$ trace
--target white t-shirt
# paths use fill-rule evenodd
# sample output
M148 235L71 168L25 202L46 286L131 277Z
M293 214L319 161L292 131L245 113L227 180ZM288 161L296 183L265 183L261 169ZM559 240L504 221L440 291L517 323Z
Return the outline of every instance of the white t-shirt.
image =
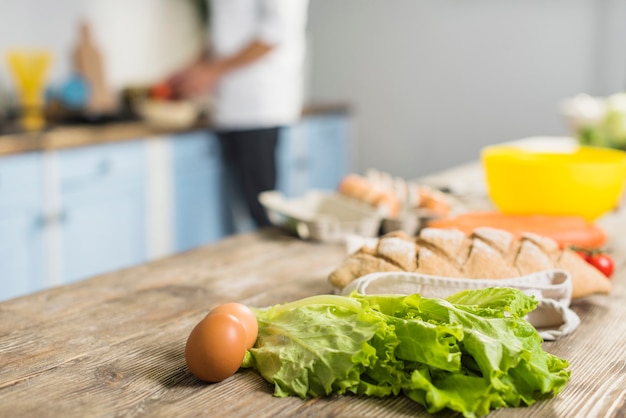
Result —
M224 129L251 129L283 125L295 122L301 114L302 105L308 0L211 0L210 40L217 57L235 54L254 39L276 46L273 50L256 62L226 74L218 83L214 98L215 111L214 116L215 126Z

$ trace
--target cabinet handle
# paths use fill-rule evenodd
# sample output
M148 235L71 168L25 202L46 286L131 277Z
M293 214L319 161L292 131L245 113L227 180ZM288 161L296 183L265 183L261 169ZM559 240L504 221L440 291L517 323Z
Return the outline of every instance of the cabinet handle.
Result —
M51 213L45 214L41 214L37 222L41 227L47 227L59 223L63 223L67 221L67 212L64 210L60 210L62 211Z
M111 170L112 165L110 160L103 160L99 163L98 170L98 174L100 175L104 175L108 174Z
M43 228L45 225L45 215L43 214L38 214L35 219L34 222L35 227L38 228Z

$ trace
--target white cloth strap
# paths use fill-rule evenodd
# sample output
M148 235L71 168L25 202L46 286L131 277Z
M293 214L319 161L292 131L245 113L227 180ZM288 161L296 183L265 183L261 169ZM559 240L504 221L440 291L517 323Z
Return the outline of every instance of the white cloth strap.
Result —
M568 271L555 269L542 271L528 275L506 279L485 279L451 278L413 273L393 272L372 273L355 280L338 293L347 295L354 291L364 295L371 294L393 294L404 295L418 293L425 297L433 297L444 298L465 289L481 289L491 287L509 287L516 288L527 294L535 296L539 303L535 310L529 313L526 318L538 331L543 340L554 340L559 337L573 332L580 324L580 320L577 314L569 308L572 292L572 280Z

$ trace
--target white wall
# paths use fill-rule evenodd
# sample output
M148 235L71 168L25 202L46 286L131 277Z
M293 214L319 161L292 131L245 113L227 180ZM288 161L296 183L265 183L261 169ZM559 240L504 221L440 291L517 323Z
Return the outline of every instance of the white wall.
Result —
M0 0L0 85L11 86L12 81L7 71L4 59L5 53L12 48L43 48L52 52L54 58L48 79L53 84L62 82L71 73L71 53L77 39L79 22L85 18L92 26L94 38L103 53L107 78L111 86L116 89L132 84L155 81L165 76L192 57L202 41L202 33L195 20L189 2L178 0Z
M558 111L559 101L576 93L607 94L625 87L626 77L624 37L625 2L616 0L316 0L311 2L310 20L312 64L310 94L313 100L342 100L353 105L357 126L356 149L354 170L360 172L372 167L410 178L478 158L481 146L532 135L567 134L567 128Z
M174 0L87 0L86 13L94 23L94 30L100 34L100 43L109 60L109 72L113 85L117 88L131 84L144 84L148 82L159 81L170 74L196 55L202 41L202 30L194 19L193 11L188 1Z
M352 105L357 124L354 170L360 172L372 167L410 178L478 158L481 146L537 134L568 134L567 128L557 109L561 99L583 92L602 95L626 88L626 0L314 0L310 1L310 60L307 91L311 100L347 102ZM70 53L76 38L78 21L84 16L94 25L95 37L105 56L108 78L114 88L161 78L193 55L201 40L200 29L194 25L188 2L181 0L0 0L0 88L9 83L3 54L13 46L49 48L56 55L49 81L59 83L70 72Z
M49 75L49 79L57 79L63 74L67 73L69 66L69 47L72 43L76 32L74 24L83 12L80 0L56 0L52 2L44 0L0 0L0 87L7 88L12 85L12 80L8 73L5 58L7 52L14 48L43 48L53 52L53 60Z

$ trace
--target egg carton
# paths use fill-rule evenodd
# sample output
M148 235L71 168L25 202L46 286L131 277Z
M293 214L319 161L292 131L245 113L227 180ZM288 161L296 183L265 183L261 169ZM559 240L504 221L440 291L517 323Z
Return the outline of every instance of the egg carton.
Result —
M289 198L279 191L274 190L260 193L259 199L272 223L278 226L284 226L301 239L325 242L342 242L350 235L359 235L365 237L377 237L380 230L383 214L378 210L370 205L341 195L335 192L312 190L299 197Z
M422 228L426 226L430 220L439 218L440 216L428 210L416 208L403 211L394 217L386 217L382 220L380 233L385 234L397 231L402 231L410 236L416 236Z
M441 201L447 201L448 197L442 193L416 181L408 181L385 172L373 169L368 169L364 176L352 175L366 182L369 187L366 191L361 189L357 190L346 185L343 191L340 184L339 190L342 194L368 203L372 205L378 205L384 216L380 233L384 234L396 231L402 231L412 237L431 220L442 216L442 214L426 207L424 199L430 197L432 199L437 198ZM391 202L376 200L376 196L383 192L391 198Z

